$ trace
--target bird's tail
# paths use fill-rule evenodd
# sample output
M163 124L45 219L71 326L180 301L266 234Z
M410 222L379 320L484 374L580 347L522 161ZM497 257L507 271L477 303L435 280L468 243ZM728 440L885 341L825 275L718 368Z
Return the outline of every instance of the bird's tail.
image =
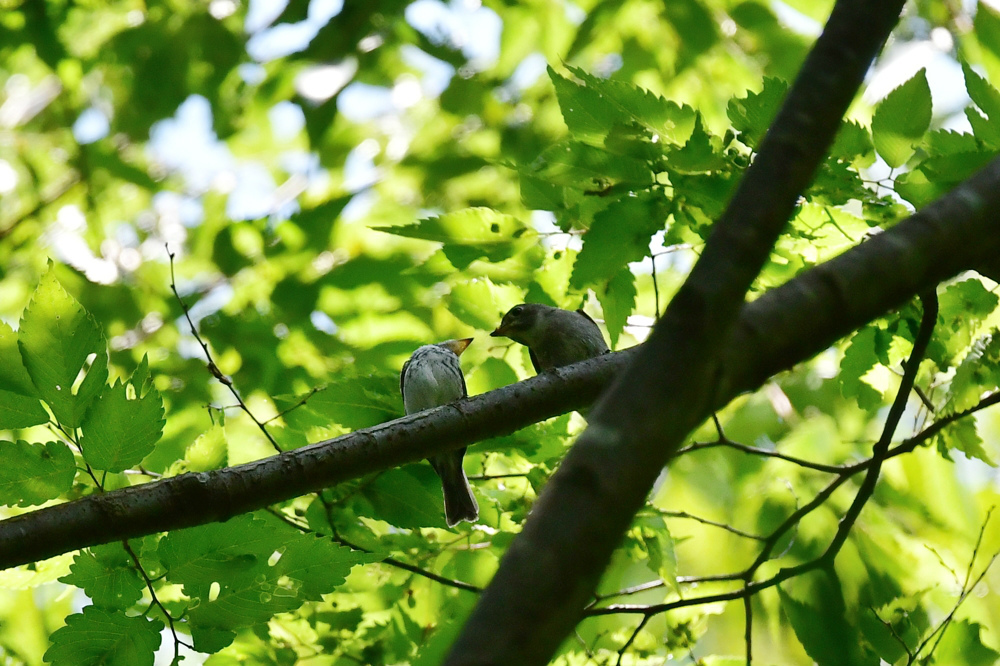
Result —
M444 500L444 508L447 525L452 527L463 521L473 522L477 520L479 513L479 508L463 468L462 461L464 454L464 450L434 457L431 461L432 465L442 481Z

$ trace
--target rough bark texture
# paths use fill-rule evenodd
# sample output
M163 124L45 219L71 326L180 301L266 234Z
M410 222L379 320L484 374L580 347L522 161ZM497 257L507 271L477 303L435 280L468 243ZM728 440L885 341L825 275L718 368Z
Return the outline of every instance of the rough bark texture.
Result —
M546 664L577 622L613 552L664 465L718 399L724 353L749 288L825 154L867 70L898 18L903 1L839 0L723 217L716 223L701 258L640 351L591 412L589 426L543 491L521 534L516 538L445 662L449 666L517 664L527 666Z
M91 545L222 520L358 476L513 431L531 423L590 404L638 351L641 346L565 368L450 405L255 462L213 472L182 476L89 497L0 521L0 568L12 567ZM723 405L739 393L756 388L770 376L807 359L865 323L902 304L921 291L1000 252L1000 218L992 212L1000 208L1000 163L999 159L969 181L907 221L795 279L743 307L731 344L726 348L715 406Z

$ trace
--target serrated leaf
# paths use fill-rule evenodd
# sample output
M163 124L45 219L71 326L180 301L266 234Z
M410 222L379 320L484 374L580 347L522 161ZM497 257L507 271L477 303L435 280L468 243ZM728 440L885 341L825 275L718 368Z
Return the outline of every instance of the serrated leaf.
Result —
M554 85L564 119L573 136L579 140L595 144L600 144L615 125L636 123L646 128L654 137L680 144L687 139L694 122L694 111L689 107L679 105L631 84L619 81L599 79L580 69L569 67L570 73L584 83L580 85L558 74L550 67L547 72Z
M697 114L694 128L689 139L680 149L672 151L668 156L668 165L670 169L689 174L696 173L702 173L721 169L725 164L725 160L721 154L721 142L704 130L700 114Z
M839 128L830 152L832 157L848 161L860 156L866 155L872 151L874 147L870 133L868 129L853 121L844 121Z
M275 614L292 611L301 605L302 601L296 594L289 579L279 580L275 567L268 568L265 564L260 570L235 572L225 575L220 581L218 594L210 600L202 599L201 603L189 610L187 616L196 648L200 651L216 651L229 644L235 636L235 630L267 622Z
M82 425L81 448L85 459L93 468L114 472L121 472L140 463L153 449L160 438L165 423L162 399L150 380L147 360L145 356L127 383L119 381L104 390L88 411Z
M964 411L977 404L985 392L994 390L1000 387L1000 335L992 334L976 340L967 354L957 368L951 383L949 405L952 411Z
M597 296L603 310L605 325L609 334L612 350L616 347L619 338L627 322L628 317L634 309L637 292L635 286L635 275L625 267L602 288L597 290Z
M985 645L981 636L984 628L981 624L967 620L956 620L948 625L934 653L936 664L960 664L964 666L995 666L1000 659L1000 653Z
M86 606L81 613L70 615L66 620L66 625L53 633L50 638L51 644L44 656L44 660L56 666L153 666L155 652L161 641L162 622L142 616L127 616L122 613Z
M327 428L336 425L355 430L380 424L404 415L403 403L399 393L399 373L379 373L363 376L349 377L329 384L314 393L304 395L275 397L275 403L280 411L286 412L284 418L289 427L304 433L311 428Z
M606 209L595 215L593 223L583 237L583 246L574 265L570 283L575 288L580 289L613 277L630 262L638 261L649 254L649 243L653 234L664 227L664 202L655 195L648 195L628 197L615 201Z
M103 545L77 554L69 574L59 579L61 582L81 588L93 602L95 606L112 610L125 610L142 598L144 583L135 567L133 562L121 544Z
M984 447L984 442L979 434L975 420L971 418L966 418L956 421L945 428L937 435L936 440L938 449L946 458L951 459L949 452L953 450L959 450L967 457L981 460L992 467L997 467L996 463Z
M989 119L994 122L1000 122L1000 93L988 81L973 70L967 63L963 61L962 68L967 92L972 100Z
M0 467L0 504L25 507L40 504L56 498L71 489L76 472L76 466L72 452L62 442L32 443L21 441L13 442L0 440L0 459L3 463Z
M185 594L192 597L207 597L212 583L222 582L229 577L251 572L263 572L266 568L268 559L283 544L276 530L265 521L247 514L222 522L169 532L159 543L158 554L167 571L169 581L183 585Z
M443 497L440 480L429 465L416 464L390 470L380 475L364 488L361 496L370 506L357 508L359 514L379 519L401 528L412 529L424 527L445 527L443 508Z
M728 103L727 114L734 128L740 135L740 140L749 147L756 149L776 115L788 90L788 83L778 78L764 77L761 93L748 92L746 98L735 98Z
M890 167L895 168L903 165L914 152L914 147L928 129L931 120L932 110L930 89L926 77L926 70L922 69L909 80L892 91L877 105L872 121L872 129L873 139L876 150Z
M0 320L0 430L25 428L48 421L48 414L42 406L38 393L24 366L17 344L17 335L9 325Z
M100 327L91 315L57 282L54 266L50 263L21 319L18 335L18 344L24 366L40 396L48 404L59 423L68 428L79 427L92 400L99 394L107 379L107 358L106 342ZM77 380L81 375L85 375L78 385ZM92 363L88 363L88 358L94 356Z
M280 558L275 566L278 574L286 576L299 583L298 595L303 601L310 600L319 601L324 594L328 594L344 583L352 568L356 565L381 560L382 556L353 550L345 546L338 545L328 538L301 534L288 540Z
M554 184L583 191L592 196L616 186L636 189L652 184L654 175L645 160L630 155L613 152L573 140L565 140L546 149L532 164L532 175Z
M444 214L436 217L426 218L414 224L388 227L374 227L380 231L401 236L443 243L443 252L456 268L465 269L472 261L484 257L492 262L498 262L509 258L534 235L533 231L512 215L503 214L489 208L477 207Z

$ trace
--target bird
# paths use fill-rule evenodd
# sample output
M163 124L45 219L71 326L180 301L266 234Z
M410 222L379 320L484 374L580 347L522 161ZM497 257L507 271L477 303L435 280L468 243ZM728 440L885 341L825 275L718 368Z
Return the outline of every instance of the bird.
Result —
M513 307L503 316L500 324L490 335L494 337L507 337L528 347L531 361L536 373L571 364L606 353L609 349L597 324L581 309L574 311L566 310L541 304L523 303Z
M400 376L400 386L406 415L454 402L467 396L466 383L460 366L459 355L472 343L472 338L449 340L419 347L403 365ZM463 458L466 451L464 447L458 450L431 457L429 461L442 482L445 516L448 527L453 527L462 521L475 522L478 518L479 508L470 486L463 467Z

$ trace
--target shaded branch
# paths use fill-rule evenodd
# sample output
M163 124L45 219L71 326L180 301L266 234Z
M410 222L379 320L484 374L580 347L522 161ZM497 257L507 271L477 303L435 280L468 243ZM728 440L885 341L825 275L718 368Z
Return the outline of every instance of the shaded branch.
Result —
M635 357L591 411L589 425L542 492L520 535L514 540L444 663L448 666L495 664L544 665L571 631L620 540L663 467L693 428L732 393L720 393L720 380L728 370L734 329L749 289L826 152L870 64L897 21L903 0L893 0L874 4L860 0L839 0L725 212L716 224L696 265Z
M0 569L25 564L87 546L222 520L348 480L515 431L538 421L587 406L639 350L640 346L553 371L485 394L247 464L209 472L185 474L45 508L0 521ZM1000 248L1000 220L992 212L1000 207L1000 159L931 206L863 244L769 292L744 307L730 347L715 404L716 409L740 393L753 389L767 378L815 355L843 336ZM919 437L890 450L889 457L906 453L964 415L1000 402L1000 394L995 394L967 412L940 418Z

